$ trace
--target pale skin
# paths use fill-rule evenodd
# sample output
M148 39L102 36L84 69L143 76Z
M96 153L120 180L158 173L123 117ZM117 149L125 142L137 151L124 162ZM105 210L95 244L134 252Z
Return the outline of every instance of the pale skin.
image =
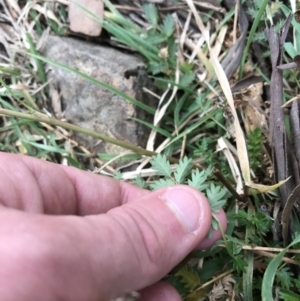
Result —
M1 300L12 301L33 301L37 300L50 301L90 301L109 300L130 290L141 291L141 300L146 301L181 300L175 289L168 284L160 280L195 248L207 248L221 236L218 231L214 232L212 240L208 240L207 235L211 222L211 214L209 204L203 195L192 188L181 185L174 188L166 188L153 192L138 188L130 184L76 169L39 160L24 156L0 153L0 292ZM172 205L173 195L177 196L194 197L187 209L188 214L196 214L195 219L184 220L184 216ZM221 210L219 218L224 229L226 228L226 216Z

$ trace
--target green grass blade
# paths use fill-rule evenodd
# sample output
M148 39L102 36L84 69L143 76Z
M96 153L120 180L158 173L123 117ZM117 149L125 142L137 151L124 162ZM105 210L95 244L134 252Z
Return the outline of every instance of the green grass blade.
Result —
M159 50L148 43L143 39L139 37L135 34L131 34L128 30L125 30L119 26L118 25L107 22L103 22L103 28L105 29L113 35L120 42L134 49L143 55L147 60L152 61L152 60L157 61L160 59L157 54L158 54Z
M190 133L201 125L209 119L215 114L215 110L213 110L210 112L202 118L197 122L195 123L191 126L185 130L180 134L177 136L171 141L169 143L166 147L170 146L172 144L176 141L182 138L186 135Z
M235 7L234 7L229 11L228 11L220 23L216 30L216 32L219 32L224 25L234 16L235 12Z
M21 74L20 70L15 69L11 67L1 67L0 65L0 72L3 73L10 74L8 75L15 76L20 76Z
M174 123L176 130L180 125L180 113L183 106L186 101L191 94L191 92L189 91L185 91L185 92L176 105L175 109L174 110Z
M39 149L49 152L58 153L62 155L63 156L69 155L68 151L57 146L55 146L47 145L30 141L29 141L26 139L19 139L24 143L29 144Z
M263 13L269 1L268 0L264 0L261 4L261 5L257 14L254 21L249 34L247 41L246 47L245 47L241 61L239 73L239 79L243 78L242 77L242 74L244 70L244 66L246 59L246 58L248 55L249 49L253 39L255 33L261 20Z
M298 235L292 243L286 248L277 255L269 264L266 270L263 278L262 289L262 301L268 301L273 300L272 288L276 272L280 264L282 259L289 248L290 248L294 245L300 242L300 235Z
M41 61L35 57L36 58L36 62L38 71L39 77L42 82L42 83L46 83L47 79L45 70L43 65ZM38 55L38 54L36 50L35 46L31 37L29 33L26 33L26 37L28 42L30 46L30 53L34 58L34 55ZM48 89L47 87L46 91Z
M246 263L245 271L243 274L243 291L245 300L249 301L253 301L253 282L254 260L254 253L250 251L246 251L244 259ZM252 225L247 225L246 227L245 238L245 242L246 244L250 244L250 242L249 238L254 236L255 234L255 227ZM249 201L248 209L248 213L251 213L254 217L255 213L255 210L253 205L251 201Z
M171 138L172 136L169 132L156 126L155 126L152 124L140 119L136 118L132 118L130 119L138 122L150 128L158 133L159 133L164 136L168 138Z

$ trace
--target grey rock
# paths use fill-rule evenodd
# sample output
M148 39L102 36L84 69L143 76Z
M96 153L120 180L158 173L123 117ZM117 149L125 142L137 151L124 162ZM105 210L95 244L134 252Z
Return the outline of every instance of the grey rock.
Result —
M138 146L145 147L150 130L146 127L130 119L135 117L146 121L151 122L153 117L141 109L124 99L92 83L73 73L54 66L49 66L51 70L48 74L48 78L53 78L54 82L58 87L62 96L62 104L65 111L65 118L70 122L85 128L94 130L101 133L109 136ZM148 77L146 72L138 72L137 76L126 79L124 75L128 70L134 70L139 66L143 66L143 61L136 56L127 54L112 48L97 45L83 41L70 38L50 36L42 50L43 55L55 61L71 67L101 81L102 81L136 99L142 101L146 104L155 107L156 101L147 93L142 92L143 86L154 91L154 85ZM125 150L120 147L106 143L84 135L75 133L76 139L84 146L96 153L119 153Z

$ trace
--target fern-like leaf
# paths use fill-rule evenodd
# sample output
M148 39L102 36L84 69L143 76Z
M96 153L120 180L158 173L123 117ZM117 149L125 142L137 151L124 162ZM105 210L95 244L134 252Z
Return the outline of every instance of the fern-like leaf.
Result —
M279 293L280 298L285 301L299 301L300 299L300 295L290 290L285 289L281 289Z
M191 170L193 167L193 163L192 159L187 159L189 158L185 157L184 158L180 160L178 165L177 166L175 174L174 172L174 177L177 183L183 183L186 179L187 175L191 172Z
M118 180L122 180L123 178L123 176L121 172L120 171L116 171L113 176L114 178L114 179Z
M162 73L166 72L166 71L168 68L167 63L163 60L162 59L158 62L154 61L151 61L149 64L149 71L154 75L159 74L157 73Z
M172 16L173 15L167 14L163 21L162 29L161 27L162 32L166 37L170 37L173 33L175 28L175 24L174 19Z
M180 282L183 283L184 287L190 290L192 290L198 286L199 286L200 282L200 279L198 274L194 271L192 267L188 266L185 266L179 270L175 275L178 276L182 277L181 278Z
M154 182L150 184L150 188L153 190L155 190L166 187L171 186L176 184L173 180L169 179L160 179L156 181L154 181Z
M204 170L200 172L199 169L195 169L197 170L194 170L191 176L191 181L189 178L188 182L188 186L189 185L195 188L200 191L203 191L207 186L208 185L203 183L207 180L207 174Z
M171 178L171 168L170 163L165 155L158 154L157 156L153 157L151 161L150 162L152 166L152 168L158 172L158 175L160 175Z
M132 181L132 184L141 188L145 188L146 187L146 183L144 179L142 178L140 174Z
M188 72L190 73L186 73L180 78L179 85L183 87L187 87L191 85L195 78L195 77L194 73Z
M158 14L156 6L152 3L148 3L143 5L143 11L147 20L151 25L156 26L157 26L158 22Z
M220 208L225 205L226 201L225 199L222 199L225 195L227 191L226 189L219 186L215 186L214 183L211 183L209 188L207 188L206 193L213 213L218 213Z
M276 275L276 279L280 284L281 287L287 289L288 289L293 285L292 280L293 282L293 276L292 272L289 271L289 268L285 267L284 266L281 270L277 270Z

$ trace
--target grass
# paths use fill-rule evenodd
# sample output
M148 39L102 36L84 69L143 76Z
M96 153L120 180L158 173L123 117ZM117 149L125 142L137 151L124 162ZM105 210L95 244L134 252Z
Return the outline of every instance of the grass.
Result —
M134 99L98 80L39 55L38 45L47 29L57 34L67 34L66 14L67 8L61 2L54 6L47 6L47 2L41 4L50 11L55 18L49 19L49 14L40 14L28 0L20 10L21 21L17 23L17 16L6 11L8 21L13 24L16 38L13 43L14 48L6 47L11 59L0 63L1 80L0 97L0 151L20 153L58 163L65 163L86 170L91 164L96 167L95 171L128 181L147 189L156 189L163 186L181 183L193 186L207 195L214 214L223 206L228 218L228 228L222 240L209 250L191 254L193 260L168 276L167 280L175 286L185 300L217 300L217 292L221 292L218 301L241 294L244 300L272 300L277 293L277 300L297 300L300 286L297 273L291 266L300 264L298 251L300 223L297 211L293 210L290 218L294 224L290 234L296 239L285 249L284 239L275 226L283 221L276 213L275 203L282 198L278 187L283 184L275 181L277 171L273 161L268 121L261 116L270 114L269 99L264 87L258 83L249 84L235 93L230 89L242 79L250 78L253 74L262 76L267 85L272 82L270 69L263 66L263 59L270 66L270 46L262 33L271 20L278 33L284 18L297 6L294 0L283 4L278 1L254 1L254 6L250 6L250 1L244 1L243 9L250 14L250 23L247 43L242 50L242 59L232 77L228 79L222 62L238 38L238 24L235 20L235 6L221 13L208 7L203 14L193 1L181 1L180 10L173 9L172 14L150 3L138 8L139 16L143 22L137 23L129 18L126 11L116 9L115 5L105 0L107 9L104 20L97 20L96 16L82 8L92 18L101 24L115 45L124 45L144 57L148 73L160 90L159 105L155 109L147 106L140 100ZM135 119L151 129L147 149L116 140L99 133L73 125L57 118L48 112L50 97L44 63L52 64L80 76L136 105L153 116L153 124ZM122 154L94 154L72 138L72 130L121 146L129 151ZM297 69L284 70L284 102L298 94L299 86ZM284 59L291 60L298 52L300 25L294 19L292 36L284 45ZM126 158L139 165L135 171L129 172L122 168L114 169L111 163ZM290 128L290 121L285 118L288 135L293 144L293 133ZM30 23L32 30L26 33L26 39L19 39ZM184 10L188 16L181 20L178 14ZM214 218L212 229L218 228L218 221ZM297 253L289 253L292 246ZM202 263L200 269L194 262ZM261 52L255 52L254 44Z

